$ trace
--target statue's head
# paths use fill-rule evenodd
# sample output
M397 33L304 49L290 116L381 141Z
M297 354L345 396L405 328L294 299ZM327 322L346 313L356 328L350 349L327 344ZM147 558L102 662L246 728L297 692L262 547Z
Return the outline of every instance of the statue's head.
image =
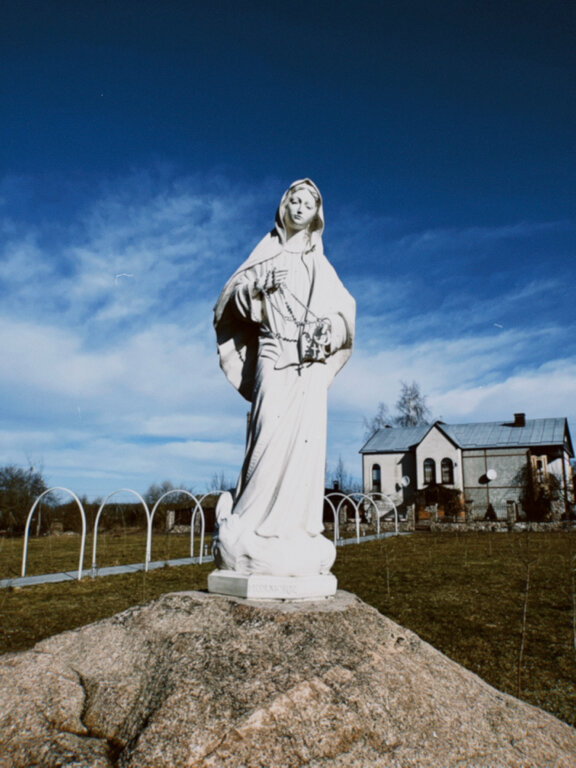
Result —
M284 239L287 231L297 232L305 229L310 235L314 232L322 233L324 226L322 199L319 191L315 184L309 179L303 179L293 183L283 195L276 217L276 228Z

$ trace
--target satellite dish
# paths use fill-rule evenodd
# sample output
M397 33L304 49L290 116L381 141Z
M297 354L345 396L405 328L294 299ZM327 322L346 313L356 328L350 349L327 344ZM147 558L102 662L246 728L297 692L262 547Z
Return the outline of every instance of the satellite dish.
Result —
M406 476L406 475L401 478L400 485L405 488L409 486L411 481L409 476Z
M488 469L486 473L486 477L491 481L496 479L497 477L497 472L493 469Z

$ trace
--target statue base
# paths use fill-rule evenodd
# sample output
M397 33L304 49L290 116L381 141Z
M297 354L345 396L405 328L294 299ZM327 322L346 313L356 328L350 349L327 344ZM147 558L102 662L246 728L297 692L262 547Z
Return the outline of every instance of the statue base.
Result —
M256 600L312 600L332 597L337 593L337 578L332 574L324 574L304 576L275 576L263 574L243 574L230 570L215 570L208 576L208 591L212 593Z

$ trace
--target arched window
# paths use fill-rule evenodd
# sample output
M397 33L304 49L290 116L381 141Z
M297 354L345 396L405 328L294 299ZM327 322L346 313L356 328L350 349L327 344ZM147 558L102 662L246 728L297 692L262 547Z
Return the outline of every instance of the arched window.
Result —
M449 458L443 458L441 464L441 470L442 484L451 485L454 483L454 466L452 460Z
M428 458L424 460L424 484L432 484L436 482L436 467L435 462L432 458Z
M374 464L372 467L372 492L381 492L381 469L379 464Z

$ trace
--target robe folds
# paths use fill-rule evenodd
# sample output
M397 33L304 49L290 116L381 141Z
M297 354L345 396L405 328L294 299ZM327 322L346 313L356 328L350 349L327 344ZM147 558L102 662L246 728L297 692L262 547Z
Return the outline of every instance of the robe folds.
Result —
M231 383L252 403L245 457L229 517L219 521L218 546L223 565L233 570L293 575L328 571L334 559L331 542L321 536L326 450L327 391L330 383L351 354L355 316L355 303L323 253L320 232L314 232L305 251L291 252L278 228L266 236L226 284L215 308L215 325L221 366ZM313 337L319 323L328 321L329 335L320 339L320 354L310 356L302 337ZM268 292L260 289L273 269L288 272L282 289Z

